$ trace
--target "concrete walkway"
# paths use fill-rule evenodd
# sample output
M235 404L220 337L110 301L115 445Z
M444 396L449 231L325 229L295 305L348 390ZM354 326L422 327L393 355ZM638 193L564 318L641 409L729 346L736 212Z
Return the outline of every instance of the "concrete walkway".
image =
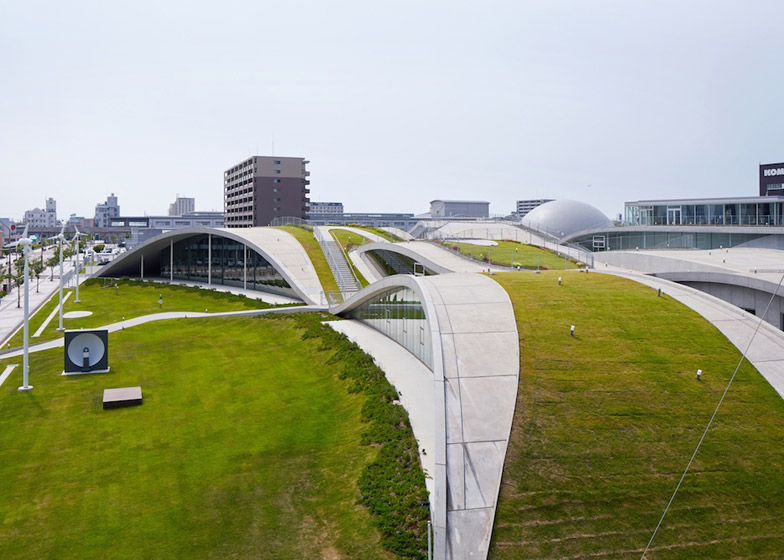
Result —
M304 305L297 307L287 307L212 313L196 312L165 312L146 315L98 327L90 330L107 329L110 333L155 321L173 319L205 318L239 316L252 316L268 314L276 314L327 311L326 307ZM44 342L30 346L29 352L36 352L64 346L64 339L60 338L55 340ZM18 348L10 352L0 353L0 359L4 359L22 356L24 349Z
M784 333L759 318L713 296L692 288L659 278L616 268L608 267L596 270L599 272L624 277L649 286L654 289L658 289L697 312L722 332L742 353L747 351L746 358L784 399ZM759 329L750 347L749 343L759 325Z
M21 286L20 307L17 307L17 288L13 289L10 294L0 299L0 348L22 327L24 315L23 311L24 303L24 286ZM30 283L29 304L31 318L59 289L59 270L56 269L53 282L49 280L49 274L41 277L39 283L39 291L36 293L36 282L34 278ZM72 269L64 264L64 276L67 282L73 285L70 274ZM80 282L87 278L80 277Z
M301 300L287 296L249 289L244 289L239 287L216 284L209 284L176 280L171 281L167 278L155 277L151 277L147 280L168 284L178 285L209 290L214 290L220 292L231 293L235 295L243 295L251 299L260 300L271 305L294 304L292 303L301 304Z
M325 323L335 330L344 334L366 353L372 356L376 364L383 370L388 381L394 385L400 395L400 402L408 412L412 428L419 445L420 460L426 474L426 485L432 501L434 489L435 459L435 420L432 392L421 390L433 383L433 373L418 359L399 344L378 331L358 321L346 320L344 321L330 321Z
M330 230L342 230L365 237L372 242L385 243L390 243L387 239L371 232L358 228L347 226L318 226L326 236Z

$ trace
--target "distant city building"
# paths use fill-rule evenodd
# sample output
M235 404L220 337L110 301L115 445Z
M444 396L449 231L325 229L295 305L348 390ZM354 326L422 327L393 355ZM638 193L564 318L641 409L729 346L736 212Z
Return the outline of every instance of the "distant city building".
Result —
M434 200L430 202L430 214L432 218L450 218L452 217L485 218L489 217L489 202L485 201L438 200Z
M195 211L195 198L189 198L177 196L174 203L169 205L168 216L181 216Z
M311 214L307 222L311 225L346 225L353 224L372 227L396 227L404 230L413 227L420 220L412 213L345 213L341 214Z
M317 215L321 216L342 215L344 211L343 203L339 202L311 202L309 208L309 215L312 216Z
M218 211L203 211L187 213L182 216L136 216L126 217L122 216L110 219L109 227L114 228L133 228L167 230L191 227L205 227L218 228L224 226L223 213Z
M774 164L761 164L759 167L760 188L759 193L760 196L784 196L784 163L778 163Z
M310 173L305 168L309 162L303 158L272 156L254 156L241 162L224 172L224 214L226 227L248 227L269 225L274 218L293 217L306 219L308 215L309 198L308 177Z
M784 226L784 196L770 196L688 199L649 200L625 202L625 224L629 226L678 226L682 225L747 226Z
M82 217L75 214L71 214L68 221L68 225L77 227L82 228L92 228L94 225L94 220L89 218Z
M56 201L51 197L46 200L45 209L36 208L26 211L24 215L24 222L30 225L31 228L51 228L57 226L56 209Z
M516 212L521 219L523 217L535 208L553 200L554 199L534 199L530 200L520 200L516 201Z
M166 230L188 227L201 227L220 228L224 227L224 217L223 212L217 211L200 211L196 212L189 212L182 215L174 216L152 216L148 217L148 228Z
M95 217L94 219L95 227L100 228L110 227L109 226L111 218L116 218L120 216L120 208L118 204L118 200L114 193L111 193L111 196L107 197L106 202L97 204L95 208Z
M12 233L16 233L16 225L8 218L0 218L0 247L4 246L7 243L13 241L12 237Z

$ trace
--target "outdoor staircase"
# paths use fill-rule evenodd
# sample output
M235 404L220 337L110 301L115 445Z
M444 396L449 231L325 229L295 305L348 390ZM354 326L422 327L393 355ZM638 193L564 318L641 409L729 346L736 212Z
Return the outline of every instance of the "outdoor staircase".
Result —
M336 241L317 226L314 230L314 235L326 257L332 273L338 286L339 290L343 295L356 292L361 288L360 284L347 261L348 257L341 248Z
M322 248L327 256L330 267L337 283L341 293L354 292L358 291L361 287L359 282L355 277L351 268L344 257L344 254L337 242L325 239L322 244Z
M388 266L394 270L398 274L413 274L412 265L408 262L406 262L402 259L393 251L378 251L383 255L382 257Z

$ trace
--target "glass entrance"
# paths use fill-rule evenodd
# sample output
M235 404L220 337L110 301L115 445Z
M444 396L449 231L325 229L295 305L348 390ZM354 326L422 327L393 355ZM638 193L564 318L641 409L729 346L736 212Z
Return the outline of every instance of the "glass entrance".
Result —
M667 225L681 225L682 221L681 218L682 212L680 206L674 207L667 207Z

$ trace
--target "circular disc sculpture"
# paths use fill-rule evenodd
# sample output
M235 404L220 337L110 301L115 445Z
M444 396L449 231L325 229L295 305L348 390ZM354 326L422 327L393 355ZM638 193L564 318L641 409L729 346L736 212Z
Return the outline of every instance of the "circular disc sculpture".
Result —
M70 375L84 373L108 372L108 330L102 330L86 331L81 330L77 331L66 331L65 335L64 375Z

